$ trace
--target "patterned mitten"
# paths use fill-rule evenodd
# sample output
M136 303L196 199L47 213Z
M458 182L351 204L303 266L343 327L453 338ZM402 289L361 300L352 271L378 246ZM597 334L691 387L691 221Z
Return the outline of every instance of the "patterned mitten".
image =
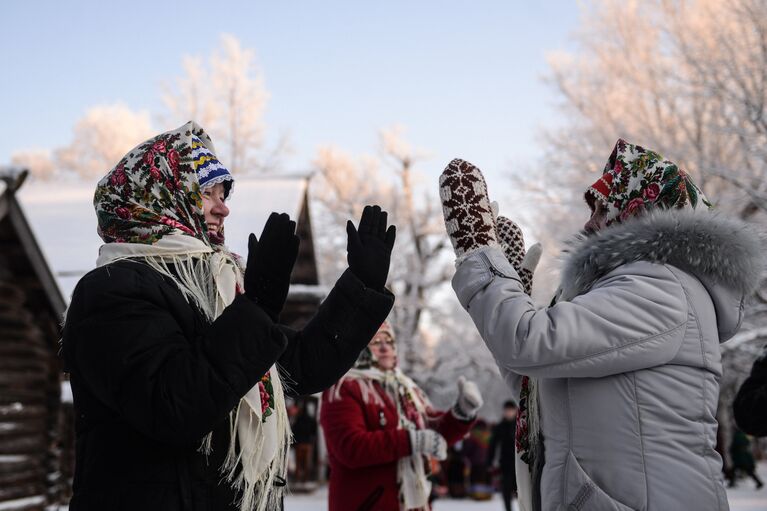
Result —
M497 245L495 218L492 211L485 180L480 170L468 162L458 159L453 159L439 177L440 194L447 231L456 254L457 262L461 261L473 252L486 246Z
M523 234L518 225L506 217L500 215L497 219L497 228L498 238L506 259L518 273L526 253Z
M497 229L500 245L508 261L517 272L522 282L525 293L530 295L532 291L533 279L533 274L540 260L542 248L539 242L530 247L530 251L526 251L522 232L518 225L511 220L500 215L497 219Z
M438 432L430 429L414 430L408 430L412 454L420 454L429 456L439 460L443 460L447 458L447 444L445 438Z

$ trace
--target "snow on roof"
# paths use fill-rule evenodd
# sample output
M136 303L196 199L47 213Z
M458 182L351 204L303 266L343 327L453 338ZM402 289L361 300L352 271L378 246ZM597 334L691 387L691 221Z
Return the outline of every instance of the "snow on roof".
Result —
M260 238L262 229L272 211L288 213L293 220L297 220L301 207L307 184L307 178L274 178L272 179L238 179L234 185L233 194L227 204L230 209L230 214L225 221L225 231L228 247L234 252L243 256L247 256L247 247L248 235L252 232Z
M27 182L17 193L20 204L64 296L67 301L80 277L95 267L98 250L103 243L96 231L96 217L93 205L95 182ZM247 239L250 231L259 236L270 213L274 211L287 213L295 220L299 215L307 183L307 176L266 176L262 177L238 178L234 186L234 191L228 203L230 214L225 223L226 238L231 251L243 255L247 255Z

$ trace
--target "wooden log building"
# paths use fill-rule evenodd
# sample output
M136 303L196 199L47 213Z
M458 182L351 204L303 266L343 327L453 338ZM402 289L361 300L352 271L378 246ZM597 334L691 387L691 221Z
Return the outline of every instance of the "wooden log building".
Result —
M17 510L43 510L45 504L59 501L67 496L67 470L63 469L62 434L69 433L62 420L60 393L61 366L58 357L59 323L65 308L65 302L50 269L18 202L16 193L27 176L26 171L2 170L0 174L0 186L4 187L0 196L0 324L0 503L13 501Z

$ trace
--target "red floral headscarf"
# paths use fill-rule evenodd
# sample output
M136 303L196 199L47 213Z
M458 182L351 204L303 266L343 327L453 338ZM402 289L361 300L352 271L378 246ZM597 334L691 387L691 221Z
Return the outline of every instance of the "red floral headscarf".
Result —
M98 233L106 243L130 243L153 244L167 234L178 232L197 238L209 245L223 243L223 239L210 240L204 217L202 199L193 150L193 139L199 139L211 153L215 152L211 139L203 129L191 120L179 128L159 135L135 147L98 183L94 199L98 222Z
M597 200L607 207L607 226L616 221L621 222L646 210L657 206L665 209L690 207L694 208L701 202L710 208L711 205L689 175L675 164L665 159L657 153L619 139L616 144L599 180L588 188L584 197L593 211Z

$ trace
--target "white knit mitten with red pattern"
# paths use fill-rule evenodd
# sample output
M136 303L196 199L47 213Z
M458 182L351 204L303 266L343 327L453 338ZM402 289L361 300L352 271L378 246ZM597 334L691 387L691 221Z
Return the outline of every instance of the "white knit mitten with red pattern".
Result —
M487 246L497 245L495 218L492 211L485 180L480 170L470 163L460 159L453 159L439 177L440 194L447 231L456 254L458 263L477 250Z

